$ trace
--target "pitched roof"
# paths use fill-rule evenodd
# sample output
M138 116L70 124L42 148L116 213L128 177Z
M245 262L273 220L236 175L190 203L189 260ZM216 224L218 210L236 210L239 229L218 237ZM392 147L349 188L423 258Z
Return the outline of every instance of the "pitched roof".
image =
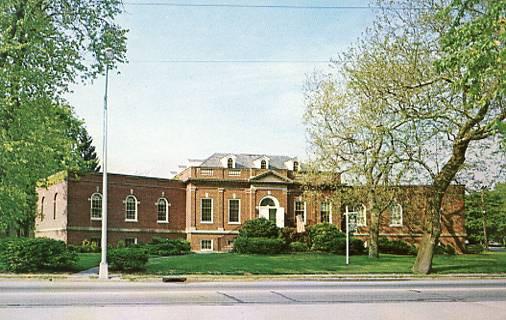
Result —
M204 167L222 167L221 159L225 157L233 155L235 156L236 168L254 168L255 166L254 161L262 157L266 157L270 158L269 163L270 168L275 169L286 169L285 162L291 160L298 160L294 157L275 155L253 154L245 154L223 153L215 153L203 161L199 166Z

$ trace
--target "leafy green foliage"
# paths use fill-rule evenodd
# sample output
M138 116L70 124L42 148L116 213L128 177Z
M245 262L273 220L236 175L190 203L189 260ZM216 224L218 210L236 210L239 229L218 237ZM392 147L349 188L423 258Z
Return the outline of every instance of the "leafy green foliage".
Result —
M307 231L301 232L297 232L296 228L289 227L285 227L280 229L280 233L281 237L285 240L285 242L289 244L293 242L301 242L307 244L308 246L310 242L309 238L309 235Z
M339 231L335 225L327 223L321 223L309 227L308 231L310 242L310 248L312 251L345 254L346 250L346 238L345 234ZM362 254L366 251L362 240L356 238L350 237L350 254L356 254L354 255Z
M146 245L145 245L149 253L154 255L165 256L182 255L191 253L191 246L189 242L185 240L179 239L154 238L153 238L152 242Z
M495 189L483 191L484 201L482 209L481 196L481 191L472 192L466 195L465 199L466 203L465 222L466 232L470 243L480 243L484 246L483 213L485 209L487 219L486 220L488 239L500 243L506 244L506 184L497 184Z
M265 238L277 238L279 235L279 228L275 224L275 223L267 219L263 218L256 218L258 219L247 220L243 225L239 231L239 237L244 237Z
M84 127L65 100L64 95L69 92L69 85L78 81L94 79L103 72L106 64L114 68L116 64L125 61L126 43L126 32L112 21L122 10L121 2L117 0L61 0L49 1L27 0L2 0L0 4L0 213L0 228L4 229L8 227L23 228L26 235L34 220L36 197L34 189L37 181L61 170L78 171L87 167L82 158L79 149L78 137ZM107 62L104 57L106 47L112 47L114 58Z
M141 271L145 269L149 258L148 251L142 248L130 247L126 247L124 248L117 248L110 250L108 256L108 260L110 264L111 270L125 271L129 272L136 271Z
M10 239L5 240L6 243L2 245L3 249L1 255L1 261L5 264L8 271L19 273L20 272L51 271L70 269L77 262L77 254L68 248L63 241L45 238L19 238L14 240Z
M309 246L304 242L295 241L290 243L289 246L290 251L295 252L305 252L309 251Z
M239 236L234 240L234 244L233 251L238 253L245 254L278 254L284 252L286 249L286 244L283 239L277 238L267 238L247 237L243 237Z
M416 247L404 241L400 240L390 240L385 237L380 237L379 242L378 240L379 250L381 253L385 253L403 255L416 255L417 252Z

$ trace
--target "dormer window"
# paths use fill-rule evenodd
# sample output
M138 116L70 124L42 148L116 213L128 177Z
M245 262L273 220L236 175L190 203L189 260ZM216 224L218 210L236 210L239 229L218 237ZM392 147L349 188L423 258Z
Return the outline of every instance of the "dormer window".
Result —
M299 169L299 163L296 161L294 161L293 164L293 171L298 171Z
M267 164L266 160L261 160L260 168L263 169L267 169Z
M227 163L227 168L232 169L230 168L234 168L234 160L232 158L228 158Z
M236 162L237 158L235 155L231 154L228 155L220 159L221 167L225 168L232 169L236 168Z

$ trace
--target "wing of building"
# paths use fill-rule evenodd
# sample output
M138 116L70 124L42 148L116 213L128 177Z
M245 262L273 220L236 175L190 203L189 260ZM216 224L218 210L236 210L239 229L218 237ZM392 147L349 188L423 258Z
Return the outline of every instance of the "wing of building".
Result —
M330 198L312 196L304 193L297 179L302 164L294 157L252 154L237 154L216 153L205 160L190 160L190 165L177 174L173 180L116 174L108 174L108 241L113 245L122 240L127 244L149 242L154 237L179 238L188 239L194 251L226 251L230 250L241 226L245 221L259 217L264 217L275 222L278 227L297 227L297 219L306 225L327 222L343 227L343 205ZM38 188L38 212L35 231L36 236L60 239L70 244L81 244L83 240L95 241L100 245L102 190L102 175L94 173L78 176L61 173L49 178L46 186ZM404 186L401 193L406 195L403 201L392 205L381 221L380 235L416 243L421 235L420 226L424 212L420 204L424 201L409 201L410 197L421 197L425 186ZM444 198L441 243L452 245L458 252L462 252L465 238L464 225L464 187L452 185ZM355 210L357 214L355 236L367 241L369 215L364 206L359 205Z

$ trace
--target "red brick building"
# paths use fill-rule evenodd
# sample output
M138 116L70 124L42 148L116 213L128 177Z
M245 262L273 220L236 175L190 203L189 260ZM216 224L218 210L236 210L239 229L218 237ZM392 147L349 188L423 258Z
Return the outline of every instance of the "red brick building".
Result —
M186 168L172 179L164 179L112 174L108 174L108 241L113 245L121 240L130 243L149 242L153 237L186 238L194 251L225 251L230 249L240 227L245 221L258 217L264 217L272 220L280 227L296 227L296 216L300 215L306 225L327 222L342 226L343 216L342 204L334 200L304 195L297 177L299 162L294 158L279 156L216 153L207 159ZM92 174L76 177L64 174L59 174L50 178L49 186L37 189L39 200L39 213L36 220L35 235L65 240L69 244L79 244L86 239L100 243L101 224L102 174ZM409 200L425 187L403 187L404 199L399 200L382 218L380 234L393 238L397 238L415 243L420 235L420 223L424 210L422 202ZM463 215L464 207L464 188L454 185L444 200L441 243L451 243L461 253L465 237ZM356 236L367 240L367 226L369 218L366 209L358 208Z

